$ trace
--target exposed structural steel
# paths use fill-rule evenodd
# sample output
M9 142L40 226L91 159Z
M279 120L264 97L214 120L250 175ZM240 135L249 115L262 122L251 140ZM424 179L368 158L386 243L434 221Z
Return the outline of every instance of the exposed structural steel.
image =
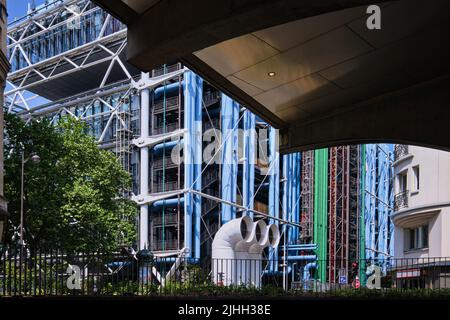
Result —
M393 248L392 244L393 234L392 224L390 220L390 214L393 209L393 177L392 173L393 151L393 145L380 144L378 145L366 145L364 150L366 167L364 183L365 183L364 193L365 227L365 253L366 257L371 259L375 258L380 259L384 259L393 255Z
M135 69L123 60L123 50L127 42L125 26L86 0L66 0L38 8L25 19L15 22L8 33L10 58L13 65L8 81L5 103L9 111L17 113L27 122L44 116L56 123L64 116L76 117L88 125L89 133L97 139L99 147L115 153L122 165L132 176L133 184L131 190L123 190L123 194L132 198L139 207L136 224L139 235L138 249L148 248L157 255L167 257L167 268L173 273L185 256L190 263L211 259L213 238L220 227L229 221L247 214L255 221L262 219L280 229L281 248L269 248L261 252L270 262L261 273L265 276L283 276L283 285L298 281L338 282L340 276L346 276L349 283L350 263L359 258L380 258L388 260L392 253L392 225L390 221L392 185L391 152L389 145L347 146L283 155L278 152L279 132L246 108L179 63L164 65L147 73ZM69 22L77 24L80 17L79 29L67 28ZM360 265L360 276L362 280L366 270Z

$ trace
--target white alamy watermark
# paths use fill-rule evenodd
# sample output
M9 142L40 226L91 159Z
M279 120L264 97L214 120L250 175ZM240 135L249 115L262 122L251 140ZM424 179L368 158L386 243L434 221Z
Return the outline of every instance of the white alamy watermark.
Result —
M209 165L213 164L230 165L241 164L258 165L262 174L270 175L275 173L277 169L274 164L278 160L279 156L278 130L274 129L260 128L247 130L239 129L224 129L226 130L210 129L193 133L186 132L182 140L178 137L172 137L171 153L170 157L172 162L177 165L186 164L202 164ZM202 124L198 123L195 127L200 128ZM201 153L198 150L200 145ZM271 134L270 130L273 130L271 138Z
M66 22L67 29L72 30L77 30L81 29L81 11L80 7L74 4L67 7L67 12L72 15L71 16Z
M381 28L381 10L379 6L377 5L371 5L367 7L366 12L366 13L371 15L366 19L366 25L369 30L380 30Z

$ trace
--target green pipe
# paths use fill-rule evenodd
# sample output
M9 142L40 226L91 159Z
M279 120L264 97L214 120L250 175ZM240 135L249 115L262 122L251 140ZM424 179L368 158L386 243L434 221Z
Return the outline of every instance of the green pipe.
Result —
M317 251L318 265L316 273L317 279L322 282L326 282L327 238L327 221L328 189L327 187L328 183L328 149L320 149L314 151L314 228L314 242L318 247Z
M361 286L364 287L366 284L366 276L365 269L366 271L365 252L365 192L365 187L366 165L366 145L361 145L361 161L360 166L361 170L360 185L360 217L359 222L360 220L359 231L359 257L360 261L359 266L359 273Z

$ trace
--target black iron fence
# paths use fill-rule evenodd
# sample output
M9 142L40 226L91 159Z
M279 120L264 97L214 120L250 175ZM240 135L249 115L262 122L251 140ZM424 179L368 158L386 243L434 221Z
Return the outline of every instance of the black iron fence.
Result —
M60 250L20 250L20 248L10 248L2 252L0 264L0 296L54 296L77 295L93 296L104 295L202 295L255 294L341 295L356 294L370 290L371 292L436 291L450 292L450 258L394 259L379 259L351 261L317 261L302 260L284 263L282 259L277 261L256 258L199 260L183 257L156 257L141 255L125 250L120 253L107 254L97 253L67 253Z

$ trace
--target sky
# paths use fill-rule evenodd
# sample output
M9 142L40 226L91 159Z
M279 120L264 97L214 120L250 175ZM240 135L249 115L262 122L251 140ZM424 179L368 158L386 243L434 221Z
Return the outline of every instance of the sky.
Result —
M14 21L14 18L18 18L22 17L27 14L28 3L32 3L32 0L7 0L8 18L8 22L10 22ZM36 7L37 6L43 4L46 0L35 0Z
M8 19L8 23L13 22L15 18L20 18L26 15L28 7L28 3L31 3L31 0L7 0ZM29 102L31 107L37 105L47 102L48 100L39 97ZM46 1L44 0L35 0L36 7L42 4ZM26 98L34 95L29 92L25 93ZM12 88L7 84L6 90L10 90ZM52 0L48 2L52 2Z

